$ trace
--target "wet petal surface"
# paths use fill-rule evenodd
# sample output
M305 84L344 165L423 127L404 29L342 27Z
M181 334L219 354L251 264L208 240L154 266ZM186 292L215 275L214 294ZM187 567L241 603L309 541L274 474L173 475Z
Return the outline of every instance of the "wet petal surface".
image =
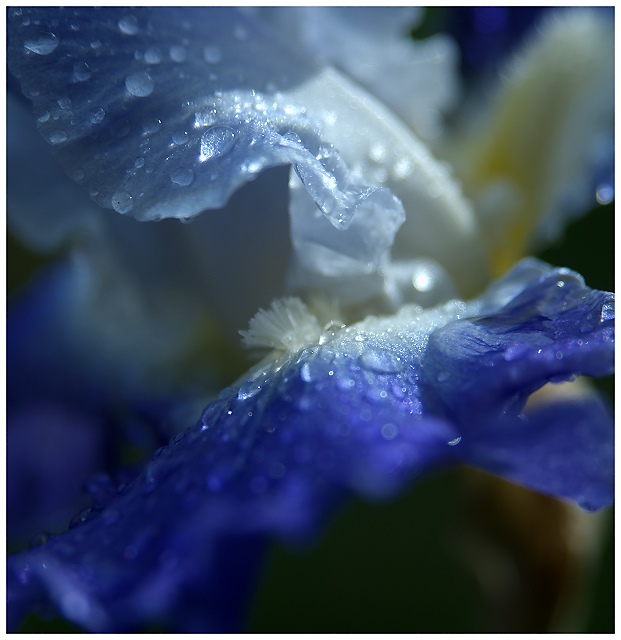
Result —
M183 596L191 587L212 595L219 579L213 572L222 535L256 540L268 532L292 539L310 536L337 502L351 490L373 498L390 496L417 475L433 466L461 460L498 471L534 487L580 501L594 508L607 505L610 495L610 464L593 465L592 452L611 451L612 433L603 419L591 429L581 417L564 426L569 408L544 424L544 415L531 417L530 427L519 433L513 425L519 423L524 397L547 382L581 373L602 374L608 371L613 355L611 295L587 289L578 276L529 260L480 298L468 304L456 301L429 311L409 306L394 316L368 319L351 327L322 334L316 344L263 361L206 408L200 422L157 453L137 481L121 489L116 497L66 534L9 560L9 607L17 618L35 602L46 602L83 626L98 631L133 629L149 620L174 619L183 626ZM576 495L574 479L567 480L568 466L547 464L557 456L584 461L580 495ZM225 622L203 602L202 628L222 628ZM487 337L464 338L463 327L483 327ZM456 372L464 367L474 383L465 390ZM546 354L562 347L568 358L539 357L542 344ZM441 379L432 352L446 365L449 377ZM568 347L573 335L582 335L582 346ZM531 459L525 451L534 441L540 445ZM513 454L509 440L524 435ZM559 291L552 301L549 294L551 284ZM470 400L479 379L482 391ZM557 287L561 275L566 286Z

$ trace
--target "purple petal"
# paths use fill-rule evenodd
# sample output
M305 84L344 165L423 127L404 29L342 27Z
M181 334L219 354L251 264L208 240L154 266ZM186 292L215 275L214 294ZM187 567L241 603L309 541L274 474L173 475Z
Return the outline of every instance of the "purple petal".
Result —
M579 372L606 373L613 352L610 295L588 289L576 275L530 260L473 303L452 303L428 312L409 306L393 317L370 319L324 337L318 344L258 366L206 408L200 423L159 451L139 477L103 508L95 509L83 523L38 548L9 558L9 606L20 615L33 602L47 602L68 618L93 631L129 630L154 620L183 628L186 618L203 630L225 628L231 621L217 616L218 550L226 537L255 542L270 532L292 540L311 535L334 506L352 490L374 498L389 496L426 469L453 460L468 461L593 508L605 505L611 496L611 430L596 405L581 405L569 421L570 406L562 406L555 417L543 410L523 426L520 401L538 385ZM184 596L190 591L205 593L205 606L191 608ZM570 465L581 470L573 480L568 476ZM572 347L576 335L582 335L583 345ZM556 358L559 348L569 357Z
M477 434L465 444L464 459L472 464L538 491L573 501L588 510L597 510L612 505L614 498L614 422L611 414L596 400L581 401L574 400L556 403L537 409L520 419L508 420L503 424L495 424Z
M464 433L472 432L482 417L496 410L499 414L512 407L519 412L527 396L547 382L569 380L578 375L605 376L614 372L614 294L588 289L579 275L567 269L554 269L536 260L524 260L481 298L481 315L450 324L438 330L431 337L423 365L425 380L445 412L463 425Z

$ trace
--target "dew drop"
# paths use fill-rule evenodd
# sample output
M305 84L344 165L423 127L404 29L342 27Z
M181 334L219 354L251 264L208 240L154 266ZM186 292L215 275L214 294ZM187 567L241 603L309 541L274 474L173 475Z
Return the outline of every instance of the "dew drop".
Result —
M49 119L50 115L49 111L46 110L42 112L37 116L37 121L41 123L47 122Z
M49 142L54 145L62 143L66 141L68 137L65 131L57 131L49 135Z
M134 163L134 167L137 169L139 169L143 167L145 163L145 159L142 157L137 157Z
M232 149L235 144L235 133L232 128L225 126L212 126L205 131L201 138L200 147L199 161L203 162L214 158L222 156Z
M180 145L184 144L188 141L189 137L187 132L186 131L182 131L180 132L174 133L172 136L172 140L175 145Z
M461 439L462 439L461 436L460 436L448 442L448 445L451 446L455 446L460 443Z
M144 134L148 135L156 133L159 131L162 125L162 121L159 119L152 119L146 121L143 126L143 130Z
M602 322L614 320L615 316L615 308L613 302L607 301L609 302L604 303L601 310L600 321Z
M129 75L125 81L125 86L129 93L137 97L146 97L150 95L154 88L154 81L148 73L143 71L139 71Z
M222 54L220 48L216 45L209 45L204 47L203 52L204 59L211 64L218 64L222 59Z
M311 382L312 378L309 365L306 361L303 365L300 372L300 375L303 381L307 382Z
M61 98L57 100L57 102L61 109L66 110L71 108L72 104L70 99L68 98Z
M393 440L397 436L398 432L398 428L395 424L391 423L385 423L381 428L381 434L384 439L389 440Z
M118 213L123 214L128 213L133 207L133 200L132 196L125 192L116 192L112 197L112 206L114 210Z
M105 110L102 108L96 108L89 114L89 119L92 124L98 124L104 119L105 115Z
M118 26L122 33L126 35L135 35L138 31L138 22L135 16L132 15L128 15L121 18L118 22Z
M614 187L609 184L602 184L597 187L596 192L596 199L599 205L604 205L609 204L614 198Z
M39 55L47 55L53 52L58 47L59 41L57 37L52 33L45 33L34 39L25 41L24 46L25 49Z
M172 45L169 51L170 57L173 61L177 63L181 63L185 61L187 55L186 51L184 47L180 45Z
M88 80L91 76L92 73L89 65L84 62L75 62L73 70L73 80L76 82L82 82Z
M369 349L360 356L360 362L366 369L376 373L396 373L402 370L403 366L399 357L392 353L384 349Z
M148 64L159 64L161 61L161 52L156 48L154 47L147 50L144 55L145 62Z
M171 181L175 184L182 186L189 186L194 180L194 174L192 170L188 168L180 168L171 175Z
M102 43L101 42L100 40L95 40L90 43L91 48L95 50L100 48Z
M75 181L79 182L83 180L85 176L85 171L80 168L76 168L72 173L72 177Z

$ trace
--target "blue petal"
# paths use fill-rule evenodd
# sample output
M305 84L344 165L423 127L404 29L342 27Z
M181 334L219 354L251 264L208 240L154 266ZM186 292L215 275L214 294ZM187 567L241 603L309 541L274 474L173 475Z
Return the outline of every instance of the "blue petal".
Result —
M507 420L475 435L468 445L464 455L465 461L535 490L574 501L585 509L594 511L612 505L614 498L614 422L611 414L596 400L571 400L539 408L520 419Z
M468 431L476 430L477 418L493 408L500 413L512 408L519 410L527 396L547 382L568 380L578 375L605 376L614 372L614 294L588 289L579 275L567 269L550 269L548 265L530 258L523 261L481 298L480 316L453 323L435 332L431 337L423 365L426 381L448 414L460 421Z
M524 264L479 299L467 304L456 301L430 311L408 306L393 317L371 318L341 330L324 334L318 343L260 364L206 408L200 422L155 455L140 476L82 524L36 549L9 558L9 609L18 617L35 603L47 603L75 622L94 631L129 630L154 620L182 628L186 614L203 630L223 628L227 622L218 618L216 594L221 577L216 573L219 547L225 537L257 541L270 532L292 540L310 535L343 497L354 491L373 498L389 496L428 468L459 460L477 463L529 484L579 501L587 507L602 506L610 496L611 433L593 406L582 405L579 418L565 426L568 408L562 408L554 421L545 413L534 415L513 455L503 455L515 438L523 397L545 382L585 371L604 374L609 364L594 366L594 359L613 359L611 296L587 289L576 275L532 261ZM580 485L567 481L567 465L550 466L560 453L577 463L584 452ZM206 595L200 606L183 599L190 590ZM528 443L538 443L533 464L528 464ZM584 420L591 413L596 426L587 433ZM476 411L474 417L462 409L467 403ZM569 356L558 360L554 351L560 349ZM579 333L584 344L570 342ZM593 461L602 453L599 468ZM440 370L432 352L444 366Z

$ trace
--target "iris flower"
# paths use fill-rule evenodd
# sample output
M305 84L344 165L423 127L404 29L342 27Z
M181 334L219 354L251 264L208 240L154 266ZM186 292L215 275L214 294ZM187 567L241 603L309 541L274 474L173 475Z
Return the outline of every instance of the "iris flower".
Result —
M551 384L612 374L614 365L614 294L590 289L578 273L523 256L533 241L556 233L568 217L588 208L595 187L610 189L601 177L611 165L612 88L612 30L606 17L588 10L553 13L510 70L496 102L487 110L471 95L452 134L443 131L443 118L458 102L455 44L447 35L416 42L408 34L421 15L411 9L252 8L8 9L8 59L15 90L9 97L9 224L26 245L44 252L67 250L65 255L11 305L8 329L9 528L18 535L56 526L77 503L76 490L86 480L92 501L64 533L40 535L36 545L8 557L7 614L13 629L29 611L62 616L89 631L135 631L157 623L179 632L238 630L266 540L307 541L350 495L389 499L429 470L465 463L594 512L613 502L613 427L609 410L593 393L534 403ZM37 514L26 503L38 496Z

